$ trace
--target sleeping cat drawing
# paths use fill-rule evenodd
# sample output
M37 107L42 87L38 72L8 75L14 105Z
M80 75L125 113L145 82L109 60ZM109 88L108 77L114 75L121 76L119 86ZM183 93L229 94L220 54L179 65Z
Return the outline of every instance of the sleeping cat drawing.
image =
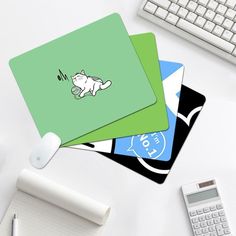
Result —
M72 93L80 98L82 98L86 95L89 95L86 93L90 93L90 95L96 96L97 91L106 89L112 85L112 82L108 80L109 81L103 82L101 79L94 76L90 76L86 75L85 71L83 69L80 73L76 73L75 75L70 78L72 78L72 82L74 86L72 89Z

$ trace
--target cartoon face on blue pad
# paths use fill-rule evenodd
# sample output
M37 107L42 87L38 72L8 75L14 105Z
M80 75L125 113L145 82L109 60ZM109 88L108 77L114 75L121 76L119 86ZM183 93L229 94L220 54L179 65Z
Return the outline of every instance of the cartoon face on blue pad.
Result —
M115 141L115 149L113 153L132 157L138 157L151 159L155 159L163 161L169 161L171 157L172 148L173 144L175 129L177 116L179 100L184 70L184 68L182 64L163 61L160 61L160 67L161 71L164 90L169 124L169 129L161 132L157 132L127 137L121 138L117 138Z

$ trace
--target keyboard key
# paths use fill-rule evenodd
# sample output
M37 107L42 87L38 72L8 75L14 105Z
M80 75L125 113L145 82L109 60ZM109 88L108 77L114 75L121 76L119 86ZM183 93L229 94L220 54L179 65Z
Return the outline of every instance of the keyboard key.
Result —
M214 0L210 0L207 7L211 10L214 11L215 11L218 5L218 3Z
M186 18L186 20L187 20L192 23L194 23L195 19L196 21L197 15L195 13L189 12Z
M223 28L219 26L215 26L214 30L212 31L214 35L215 33L215 35L220 37L222 34L224 30Z
M169 0L152 0L150 1L158 6L163 8L167 10L169 7L171 3Z
M197 7L197 3L193 1L189 1L189 2L186 8L190 11L195 11Z
M215 12L211 10L207 10L207 11L204 17L208 20L212 21L215 16Z
M223 5L225 4L226 0L217 0L217 2Z
M212 34L192 24L185 20L181 19L180 19L177 24L177 28L178 27L200 38L201 38L211 44L227 52L232 53L235 47L234 45Z
M219 25L221 25L223 23L224 19L224 17L218 14L217 14L214 19L213 22ZM216 208L214 205L215 209L216 211Z
M176 14L178 11L180 7L176 4L175 3L171 3L170 7L169 7L168 11L174 14Z
M156 10L155 15L162 19L165 19L168 13L168 11L160 7Z
M225 17L231 20L233 20L234 19L236 15L236 11L232 10L233 9L228 9L225 15Z
M188 10L184 9L186 8L181 7L178 12L177 15L182 18L185 18L188 13Z
M207 2L208 4L209 0L198 0L198 4L200 4L204 6L207 6Z
M232 28L231 31L234 33L236 33L236 23L235 23Z
M144 8L144 10L152 14L154 14L155 10L156 12L157 6L156 5L150 2L147 2Z
M206 10L206 8L200 5L199 5L196 10L195 13L201 16L203 16L205 14Z
M179 4L180 6L185 8L188 3L188 0L179 0L178 2L178 6Z
M227 30L225 30L221 37L222 38L228 41L230 41L233 36L233 33Z
M232 9L236 6L236 0L227 0L225 4L226 6Z
M228 19L225 19L222 25L225 29L230 30L234 23L232 23L234 22Z
M203 28L209 32L210 32L214 29L215 25L215 24L210 21L207 21ZM210 209L209 210L210 212Z
M195 25L199 26L201 29L203 27L206 21L203 17L199 16L198 16L195 22Z
M225 6L220 4L217 8L216 11L216 13L218 13L222 15L224 15L227 9L227 7L225 7Z
M226 40L229 41L230 41L231 37L232 39L233 33L227 30L225 30L221 37Z
M171 13L169 13L166 18L166 21L174 25L176 24L179 19L179 17Z
M236 57L236 49L235 49L232 54L232 55Z

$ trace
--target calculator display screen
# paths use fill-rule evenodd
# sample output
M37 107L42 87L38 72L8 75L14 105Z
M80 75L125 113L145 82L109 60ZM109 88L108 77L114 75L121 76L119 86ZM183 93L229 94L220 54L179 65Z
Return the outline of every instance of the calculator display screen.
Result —
M208 199L217 197L219 196L216 188L214 188L212 189L196 193L188 195L187 196L187 197L189 204L195 203L199 201L203 201Z

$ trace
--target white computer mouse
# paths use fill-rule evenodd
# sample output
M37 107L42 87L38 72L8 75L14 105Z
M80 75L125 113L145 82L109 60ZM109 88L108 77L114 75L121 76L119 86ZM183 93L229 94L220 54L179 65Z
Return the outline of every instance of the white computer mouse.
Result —
M61 139L55 134L51 132L49 132L43 136L39 144L34 147L31 153L30 158L30 162L34 168L41 169L45 167L49 162L55 154L59 148L61 144Z

